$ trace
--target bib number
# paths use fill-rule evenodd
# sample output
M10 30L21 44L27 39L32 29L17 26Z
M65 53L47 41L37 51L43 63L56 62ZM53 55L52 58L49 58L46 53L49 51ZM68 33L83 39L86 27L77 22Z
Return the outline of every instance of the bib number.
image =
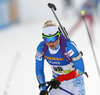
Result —
M61 67L53 67L54 71L63 71L63 68Z

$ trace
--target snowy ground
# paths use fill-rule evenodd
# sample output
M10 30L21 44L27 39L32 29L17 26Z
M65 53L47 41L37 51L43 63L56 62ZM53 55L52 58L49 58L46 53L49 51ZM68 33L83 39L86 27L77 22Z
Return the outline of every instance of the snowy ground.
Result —
M38 83L36 79L35 72L35 58L36 48L40 41L42 40L41 35L42 27L46 19L44 20L39 21L35 22L32 22L25 24L14 25L4 30L0 30L0 95L39 95ZM86 76L84 76L86 91L86 95L100 95L100 78L97 71L96 65L89 41L89 40L86 29L84 25L84 23L81 24L81 25L75 32L71 38L77 45L80 50L83 51L84 55L83 57L86 70L88 72L89 76L89 78L86 78ZM100 31L99 33L100 22L98 21L95 22L94 31L94 48L99 66L100 68L100 62L99 58L100 50L99 51L100 45ZM74 18L72 21L71 23L70 20L66 19L61 19L62 24L69 30L70 28L73 24L75 20ZM47 81L51 79L52 78L51 73L50 67L49 66L46 62L45 64L46 78Z

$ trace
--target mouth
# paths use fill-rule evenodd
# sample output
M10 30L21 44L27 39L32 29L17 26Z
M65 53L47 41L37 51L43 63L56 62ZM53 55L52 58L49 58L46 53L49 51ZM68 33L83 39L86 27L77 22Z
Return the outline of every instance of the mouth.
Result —
M54 48L54 45L50 45L50 48Z

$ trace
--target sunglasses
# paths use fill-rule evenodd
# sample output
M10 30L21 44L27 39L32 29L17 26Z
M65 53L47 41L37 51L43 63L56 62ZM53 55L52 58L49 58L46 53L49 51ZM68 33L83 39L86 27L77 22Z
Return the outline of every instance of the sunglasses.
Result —
M58 39L59 33L58 31L57 33L51 36L47 36L42 33L42 36L47 43L50 43L51 41L54 42Z

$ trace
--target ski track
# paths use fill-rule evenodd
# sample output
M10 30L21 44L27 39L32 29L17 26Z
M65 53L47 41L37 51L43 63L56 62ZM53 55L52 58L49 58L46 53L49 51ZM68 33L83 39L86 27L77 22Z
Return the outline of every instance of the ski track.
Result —
M40 41L42 41L41 33L42 29L42 24L43 26L44 22L43 20L40 21L23 24L14 25L8 28L1 31L0 34L0 95L38 95L40 90L38 88L38 83L35 74L35 60L36 48ZM71 39L72 40L76 43L79 49L79 50L83 51L83 56L85 68L86 72L89 74L89 78L88 78L85 76L84 76L86 92L86 95L100 95L100 78L98 75L98 74L94 58L89 41L86 28L85 29L84 23L82 23L72 36ZM95 22L94 27L94 38L95 38L93 43L95 52L96 53L96 57L100 68L100 63L99 59L100 49L99 51L100 45L100 37L99 27L100 23L99 22ZM15 56L18 51L22 54L21 55L17 62L15 69L14 71L13 69L13 74L10 81L8 81L9 73L11 69L12 64ZM46 81L49 81L52 77L52 73L50 68L47 62L45 62L45 67L44 72L45 70ZM70 25L70 28L73 24L75 20L73 17L73 22L70 22L70 20L61 18L60 20L64 27L65 26L67 30ZM7 82L10 85L8 86L7 87Z

